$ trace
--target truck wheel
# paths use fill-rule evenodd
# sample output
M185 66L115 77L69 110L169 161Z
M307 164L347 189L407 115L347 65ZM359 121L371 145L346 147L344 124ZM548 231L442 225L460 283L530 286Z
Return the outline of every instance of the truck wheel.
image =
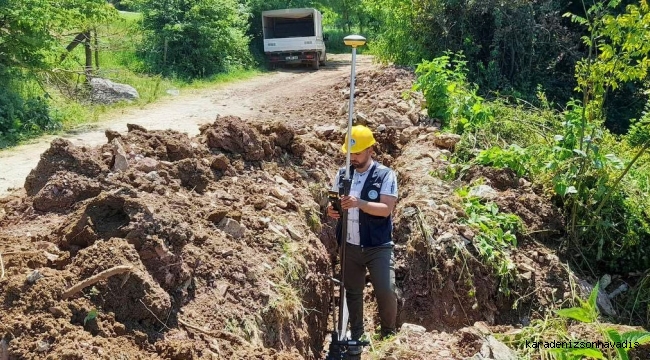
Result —
M327 58L327 54L325 53L323 57L323 59L320 64L321 66L325 66L326 64Z

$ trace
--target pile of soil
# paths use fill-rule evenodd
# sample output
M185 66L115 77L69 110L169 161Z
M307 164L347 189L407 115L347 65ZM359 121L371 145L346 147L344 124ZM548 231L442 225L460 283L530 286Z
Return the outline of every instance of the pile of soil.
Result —
M308 189L326 178L328 160L283 123L254 127L235 117L220 119L201 129L201 135L195 138L170 131L151 131L131 125L127 134L107 133L108 143L98 148L79 148L62 139L55 140L25 182L25 195L2 199L6 215L1 222L0 244L6 274L0 285L3 320L0 331L9 358L52 357L161 358L312 358L321 351L329 312L329 285L322 274L329 274L330 260L318 237L320 208ZM118 266L129 266L131 270L95 282L68 297L66 290L88 278Z

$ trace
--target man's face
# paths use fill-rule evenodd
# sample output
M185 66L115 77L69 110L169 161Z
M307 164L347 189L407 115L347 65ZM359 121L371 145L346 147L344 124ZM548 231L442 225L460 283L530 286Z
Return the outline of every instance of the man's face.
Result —
M356 169L358 169L362 168L370 161L371 153L371 148L369 148L357 153L351 153L350 156L350 162L352 166Z

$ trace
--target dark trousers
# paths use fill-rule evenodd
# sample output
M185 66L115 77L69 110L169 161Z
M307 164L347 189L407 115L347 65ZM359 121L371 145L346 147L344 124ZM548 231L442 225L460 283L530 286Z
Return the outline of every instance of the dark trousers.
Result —
M370 276L377 302L382 334L385 335L395 330L397 310L397 301L395 281L393 245L365 248L347 243L345 264L346 268L344 283L347 294L347 303L349 315L351 338L357 341L364 333L363 314L363 293L365 285L366 269L370 272Z

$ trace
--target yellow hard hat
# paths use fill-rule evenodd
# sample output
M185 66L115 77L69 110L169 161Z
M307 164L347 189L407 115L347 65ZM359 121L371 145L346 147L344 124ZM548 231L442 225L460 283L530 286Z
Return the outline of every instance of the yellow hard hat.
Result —
M350 153L357 153L362 151L368 148L376 143L372 131L368 127L361 125L356 125L351 128L351 136L352 138L350 142L351 144ZM347 150L348 139L346 134L345 142L340 150L346 154Z

